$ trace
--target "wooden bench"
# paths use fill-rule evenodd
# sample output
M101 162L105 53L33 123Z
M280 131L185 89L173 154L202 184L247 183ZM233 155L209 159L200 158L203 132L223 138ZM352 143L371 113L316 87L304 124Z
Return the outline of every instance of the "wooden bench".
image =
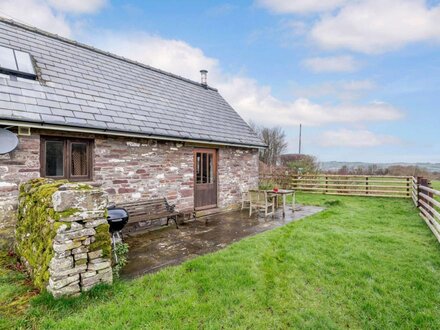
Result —
M154 199L119 204L116 206L123 208L128 212L129 216L128 224L132 224L145 221L154 220L165 218L167 219L166 225L168 225L169 221L172 220L176 223L176 228L179 228L177 222L177 218L181 213L175 210L175 205L170 205L166 199L167 198L158 198Z

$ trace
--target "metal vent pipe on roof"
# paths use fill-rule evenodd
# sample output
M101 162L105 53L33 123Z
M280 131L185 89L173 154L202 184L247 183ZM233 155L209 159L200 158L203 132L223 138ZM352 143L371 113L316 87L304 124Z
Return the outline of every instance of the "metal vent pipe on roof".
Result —
M201 85L206 87L207 85L207 75L208 71L204 69L202 70L200 70L201 76Z

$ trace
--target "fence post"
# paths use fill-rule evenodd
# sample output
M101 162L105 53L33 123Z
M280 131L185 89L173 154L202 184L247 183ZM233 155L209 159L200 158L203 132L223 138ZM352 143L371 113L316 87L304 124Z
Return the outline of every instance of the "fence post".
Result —
M429 189L430 185L430 181L426 178L421 177L420 180L420 186L428 187ZM418 196L419 200L421 199L427 204L431 207L433 207L433 203L428 200L425 198ZM433 193L427 191L423 191L423 194L427 195L428 197L433 198ZM432 216L434 216L434 214L430 211L427 209L425 210ZM418 190L420 195L420 187ZM419 205L420 207L420 204ZM422 206L423 208L423 205Z
M369 189L368 184L369 186L369 180L368 182L369 178L367 175L366 180L366 195L368 195L369 194L368 189Z
M408 197L412 196L410 194L410 177L407 177L407 195Z
M326 186L325 191L327 194L328 190L328 178L326 175L325 180L325 188Z
M417 177L417 208L421 207L420 206L420 190L421 180L422 178L418 176Z

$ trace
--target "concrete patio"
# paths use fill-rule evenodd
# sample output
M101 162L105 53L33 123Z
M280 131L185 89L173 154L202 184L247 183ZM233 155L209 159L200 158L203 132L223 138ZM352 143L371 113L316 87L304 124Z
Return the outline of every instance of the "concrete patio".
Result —
M280 210L272 217L265 218L256 214L249 217L249 210L216 214L202 218L180 225L178 230L174 226L164 227L156 230L133 234L124 235L124 241L129 244L129 261L122 273L123 278L131 278L157 271L164 267L181 263L186 260L221 249L234 242L238 241L242 238L269 230L320 212L324 208L313 206L297 206L295 213L289 208L284 219Z

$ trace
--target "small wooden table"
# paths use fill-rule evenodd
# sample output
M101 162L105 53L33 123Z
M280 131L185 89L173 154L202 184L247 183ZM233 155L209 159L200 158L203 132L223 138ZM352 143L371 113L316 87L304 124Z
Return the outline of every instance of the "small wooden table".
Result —
M292 212L294 212L295 206L295 191L293 190L280 189L277 191L271 190L267 190L267 193L273 196L276 196L277 198L277 208L278 206L278 196L282 196L283 206L283 217L285 217L286 211L286 197L287 195L291 195L292 197Z

